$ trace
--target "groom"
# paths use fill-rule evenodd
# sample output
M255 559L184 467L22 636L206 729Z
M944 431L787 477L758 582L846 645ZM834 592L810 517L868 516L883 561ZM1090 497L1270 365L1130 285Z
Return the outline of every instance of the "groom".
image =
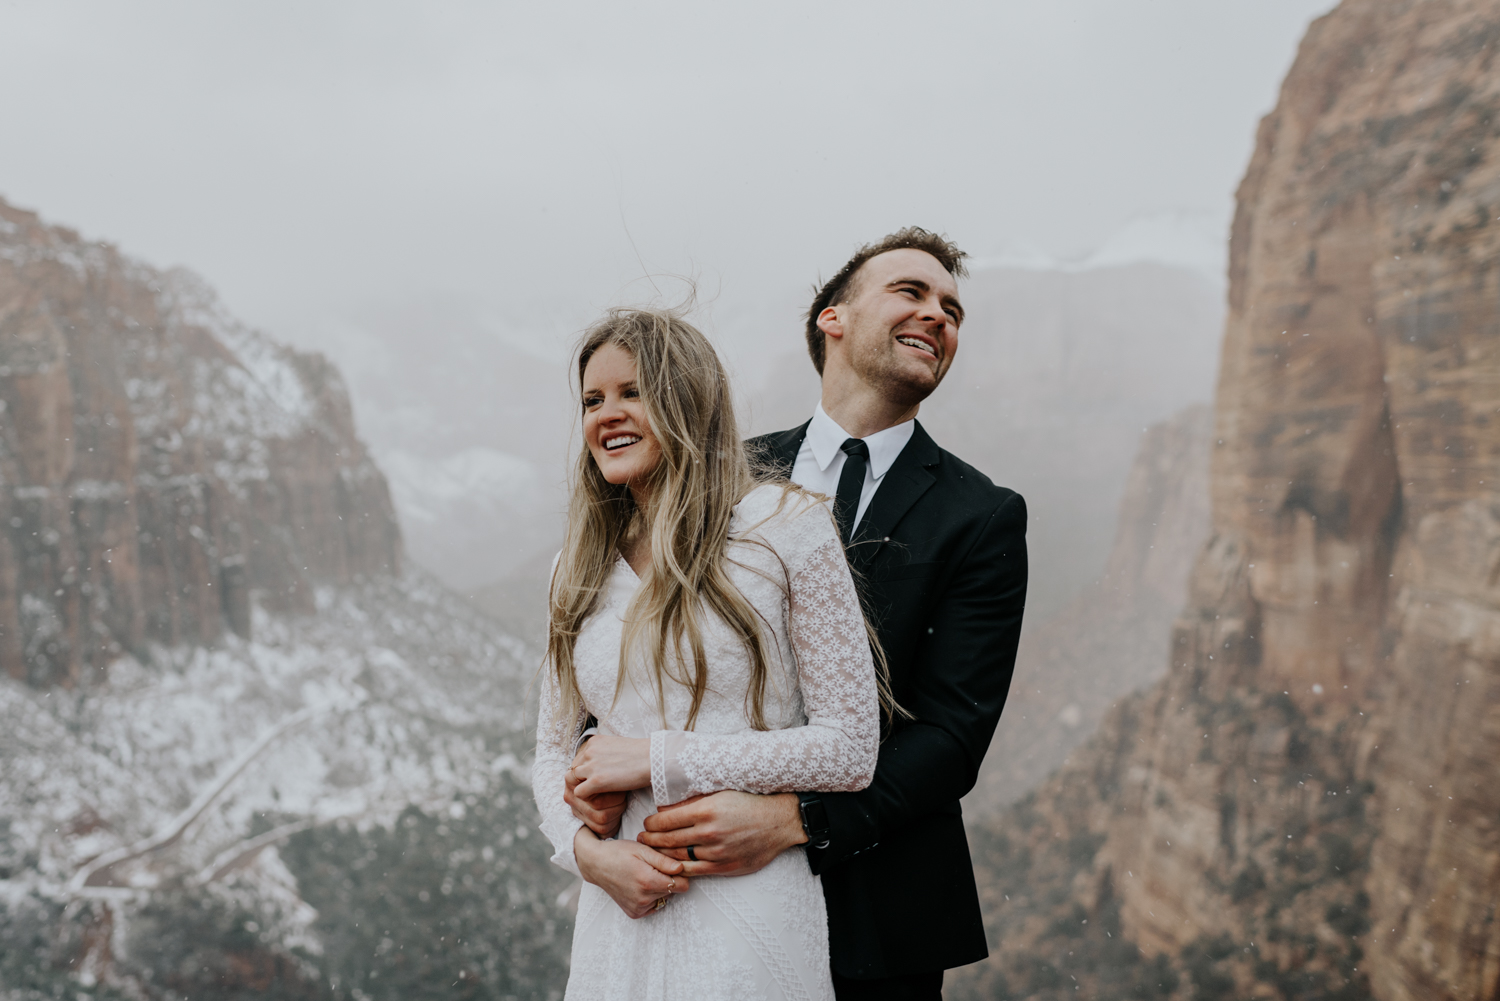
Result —
M808 312L806 331L809 352L822 380L821 401L809 423L755 440L763 456L804 487L835 497L835 512L868 612L887 654L893 695L912 718L898 718L882 744L873 785L859 793L756 795L725 791L662 810L648 819L639 840L686 862L685 876L737 874L758 870L786 848L804 843L813 872L821 874L827 904L834 983L840 1000L940 999L943 970L985 959L988 949L958 800L973 787L1007 695L1019 638L1027 579L1024 500L938 446L915 419L920 404L937 388L954 361L963 314L955 278L966 276L963 252L942 237L912 226L863 248L820 290Z

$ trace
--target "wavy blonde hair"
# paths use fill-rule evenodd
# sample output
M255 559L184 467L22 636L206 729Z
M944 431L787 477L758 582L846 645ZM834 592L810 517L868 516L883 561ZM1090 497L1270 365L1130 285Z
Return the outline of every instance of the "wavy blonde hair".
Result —
M708 686L709 667L704 646L704 613L715 613L745 645L752 669L747 709L752 726L765 730L764 695L770 668L761 617L729 578L727 545L734 508L756 484L736 423L727 374L709 341L674 310L615 309L585 332L576 363L580 388L589 361L604 346L614 344L630 354L637 366L637 382L649 429L659 445L662 459L649 478L650 511L640 511L628 486L608 483L585 443L576 461L565 542L550 587L548 655L561 697L559 710L566 719L578 715L582 703L573 656L579 629L595 607L618 556L638 532L647 533L651 566L626 618L616 691L626 682L629 652L646 653L659 692L669 679L690 689L692 699L686 727L692 730Z
M603 477L585 441L575 464L565 541L550 584L547 656L559 691L558 720L578 718L583 704L573 654L583 623L594 610L621 551L643 531L649 542L650 568L626 615L615 693L626 683L631 652L646 654L658 694L668 681L685 686L692 694L686 729L693 729L708 687L709 669L704 644L704 614L717 615L742 642L751 662L751 676L746 709L752 728L765 730L764 698L770 672L763 617L730 580L728 546L734 507L756 486L777 477L755 473L737 428L727 373L708 339L673 309L615 309L586 331L578 351L577 372L580 394L589 360L606 345L616 345L631 355L648 428L660 447L661 460L649 476L650 511L640 510L628 485L613 485ZM877 685L885 715L906 714L891 698L885 659L877 635L866 619L864 624L876 662ZM791 491L801 490L780 478Z

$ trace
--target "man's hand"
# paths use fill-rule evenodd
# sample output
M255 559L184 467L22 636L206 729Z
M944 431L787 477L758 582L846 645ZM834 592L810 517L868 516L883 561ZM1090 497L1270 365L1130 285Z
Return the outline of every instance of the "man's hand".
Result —
M793 792L766 796L733 791L725 791L689 799L662 809L644 820L645 829L636 840L684 863L683 875L692 877L714 875L744 875L760 870L786 849L805 842L797 797ZM691 846L697 862L690 859L686 849Z

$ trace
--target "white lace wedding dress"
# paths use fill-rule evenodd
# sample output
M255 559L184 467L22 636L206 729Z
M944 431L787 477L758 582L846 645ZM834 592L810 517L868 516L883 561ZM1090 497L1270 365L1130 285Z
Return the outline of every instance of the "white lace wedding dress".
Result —
M690 692L669 682L663 707L644 672L615 695L623 617L640 582L623 558L617 563L600 606L580 631L575 656L580 691L601 732L651 739L652 789L634 792L619 837L634 838L656 806L727 788L757 793L859 790L873 776L878 746L878 708L872 659L853 581L826 505L770 484L755 489L736 508L730 543L731 578L765 620L771 670L763 704L770 731L752 730L746 713L750 661L741 643L715 618L705 638L711 677L693 732L684 732ZM695 1001L833 998L824 898L801 848L793 848L752 876L695 878L688 892L671 896L665 908L633 921L598 887L584 883L576 921L567 996L572 1001ZM542 689L533 784L545 834L556 848L553 862L577 874L572 842L581 824L563 801L564 776L584 719L556 720L557 691L549 676Z

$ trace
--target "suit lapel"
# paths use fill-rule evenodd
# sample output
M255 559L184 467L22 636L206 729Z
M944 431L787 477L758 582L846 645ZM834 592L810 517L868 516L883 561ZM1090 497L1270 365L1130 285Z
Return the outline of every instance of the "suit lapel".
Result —
M761 452L755 458L762 464L777 475L790 478L811 420L796 428L756 439Z
M854 543L849 548L850 557L861 563L867 562L880 548L907 512L935 482L936 476L932 470L940 463L941 451L917 421L912 437L884 477L855 533Z

